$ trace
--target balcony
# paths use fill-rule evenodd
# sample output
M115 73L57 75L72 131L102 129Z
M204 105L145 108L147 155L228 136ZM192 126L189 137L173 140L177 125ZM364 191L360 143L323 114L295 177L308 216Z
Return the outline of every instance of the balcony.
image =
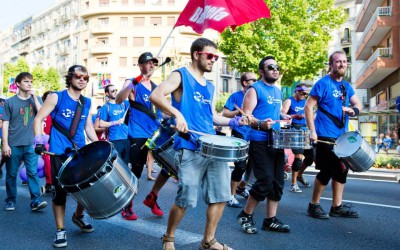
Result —
M94 35L108 34L112 34L113 33L113 29L116 29L114 28L110 25L99 25L91 28L91 33Z
M344 45L350 45L352 42L350 37L346 37L348 38L341 38L341 43L342 47Z
M392 52L392 48L378 48L371 56L366 62L359 72L357 77L356 84L356 88L364 89L367 88L372 88L400 67L396 63L396 59L393 58Z
M391 29L391 25L390 20L391 22L392 8L390 7L379 7L375 11L361 37L357 46L356 56L357 60L366 60L369 56L369 54L373 46L376 46L385 36Z
M365 30L368 23L371 18L371 17L378 7L382 6L384 0L364 0L362 1L363 7L360 11L357 17L355 28L356 32L362 32Z
M111 54L113 51L112 47L110 46L112 45L108 45L106 44L104 45L97 45L91 48L90 49L90 53L94 55L97 54Z

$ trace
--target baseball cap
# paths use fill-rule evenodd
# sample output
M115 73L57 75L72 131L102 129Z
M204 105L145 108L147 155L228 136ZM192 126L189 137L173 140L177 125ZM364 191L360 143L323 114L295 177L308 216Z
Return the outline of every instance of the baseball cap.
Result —
M151 60L152 61L155 63L158 63L158 59L154 58L152 54L153 53L148 52L144 52L146 53L141 54L138 60L138 63L141 64L145 63Z

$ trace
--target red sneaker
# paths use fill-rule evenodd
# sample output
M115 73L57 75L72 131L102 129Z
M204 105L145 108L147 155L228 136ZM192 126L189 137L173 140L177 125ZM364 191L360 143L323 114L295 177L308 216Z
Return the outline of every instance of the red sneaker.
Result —
M154 215L161 216L163 216L163 212L157 203L157 200L158 196L152 192L148 194L146 198L143 202L143 204L149 207Z
M123 219L128 220L137 220L137 215L133 212L132 207L128 207L128 208L123 209L121 213L121 214L123 218Z

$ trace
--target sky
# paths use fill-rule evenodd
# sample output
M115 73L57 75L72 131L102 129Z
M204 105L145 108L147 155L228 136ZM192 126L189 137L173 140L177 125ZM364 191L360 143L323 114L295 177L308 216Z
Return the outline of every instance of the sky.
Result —
M55 0L0 0L0 7L2 16L0 20L0 30L3 30L27 18L32 15L36 15L40 12L45 10L49 7L53 5L58 1Z

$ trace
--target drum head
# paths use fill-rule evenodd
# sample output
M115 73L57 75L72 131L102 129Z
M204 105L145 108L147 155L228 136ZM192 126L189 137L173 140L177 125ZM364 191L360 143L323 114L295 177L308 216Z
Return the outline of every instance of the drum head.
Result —
M215 135L211 135L209 136L201 136L199 139L201 142L212 145L216 145L228 147L244 147L249 144L244 140L238 138L230 137Z
M111 153L111 144L105 141L97 141L85 146L78 150L78 153L73 154L70 158L67 159L63 166L62 172L59 173L59 180L62 185L73 185L80 184L86 180L90 179L94 173L98 172L103 166L108 159ZM66 163L67 165L64 167Z
M362 143L363 139L361 135L359 133L355 132L349 132L340 136L336 141L336 145L335 145L333 150L335 154L339 157L345 157L353 155L360 147Z

